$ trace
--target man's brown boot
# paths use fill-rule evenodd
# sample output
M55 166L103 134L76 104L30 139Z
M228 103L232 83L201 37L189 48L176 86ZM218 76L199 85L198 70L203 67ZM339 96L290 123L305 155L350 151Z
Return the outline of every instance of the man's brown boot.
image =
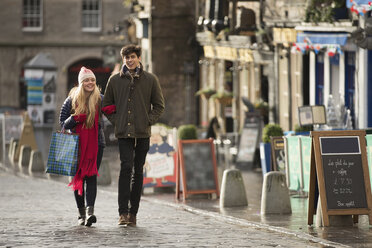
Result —
M119 225L127 225L131 223L129 219L129 218L128 214L121 214L119 218L118 226Z
M136 215L130 214L129 213L129 218L130 224L127 224L131 226L136 226Z

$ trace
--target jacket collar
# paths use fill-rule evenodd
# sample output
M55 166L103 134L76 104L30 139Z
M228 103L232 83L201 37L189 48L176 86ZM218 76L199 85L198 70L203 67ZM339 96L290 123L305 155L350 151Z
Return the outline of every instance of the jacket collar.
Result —
M120 71L120 77L122 77L126 76L130 78L139 78L143 71L143 66L140 62L139 67L138 66L135 70L135 73L133 74L131 74L129 70L125 64L123 64L122 69Z

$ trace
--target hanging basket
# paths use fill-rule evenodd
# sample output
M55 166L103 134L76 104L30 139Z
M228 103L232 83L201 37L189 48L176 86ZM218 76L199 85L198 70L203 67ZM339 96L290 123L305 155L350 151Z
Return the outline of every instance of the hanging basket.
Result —
M204 99L208 100L215 92L206 92L208 93L203 93L199 95Z
M221 104L222 105L231 105L232 103L232 101L233 97L227 96L225 97L223 97L215 98L217 102Z
M212 89L202 89L198 91L198 93L197 91L195 95L207 100L213 95L217 92L216 91Z

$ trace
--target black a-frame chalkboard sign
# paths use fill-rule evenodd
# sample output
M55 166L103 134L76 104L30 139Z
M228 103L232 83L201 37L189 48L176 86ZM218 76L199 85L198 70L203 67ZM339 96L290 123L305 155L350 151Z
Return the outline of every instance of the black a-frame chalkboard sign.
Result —
M178 143L177 164L176 175L176 198L179 199L181 190L181 182L182 186L183 200L185 201L188 195L195 194L211 194L215 193L218 198L219 196L219 188L217 176L217 166L214 144L212 139L201 139L199 140L179 140Z
M322 218L324 226L329 226L329 215L352 215L355 217L358 215L368 215L370 226L372 223L372 213L371 209L372 205L371 190L367 160L366 147L365 131L361 130L351 130L349 131L315 131L311 132L312 142L310 178L308 205L308 224L312 226L315 212L315 203L317 199L315 194L317 185L319 191L322 214Z

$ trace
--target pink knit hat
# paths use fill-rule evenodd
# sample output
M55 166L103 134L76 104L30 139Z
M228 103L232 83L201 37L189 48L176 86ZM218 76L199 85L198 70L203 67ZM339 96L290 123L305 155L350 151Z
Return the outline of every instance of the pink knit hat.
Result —
M91 71L93 70L87 69L87 68L83 66L80 71L78 77L78 81L80 85L86 78L91 78L89 77L96 78L93 72Z

